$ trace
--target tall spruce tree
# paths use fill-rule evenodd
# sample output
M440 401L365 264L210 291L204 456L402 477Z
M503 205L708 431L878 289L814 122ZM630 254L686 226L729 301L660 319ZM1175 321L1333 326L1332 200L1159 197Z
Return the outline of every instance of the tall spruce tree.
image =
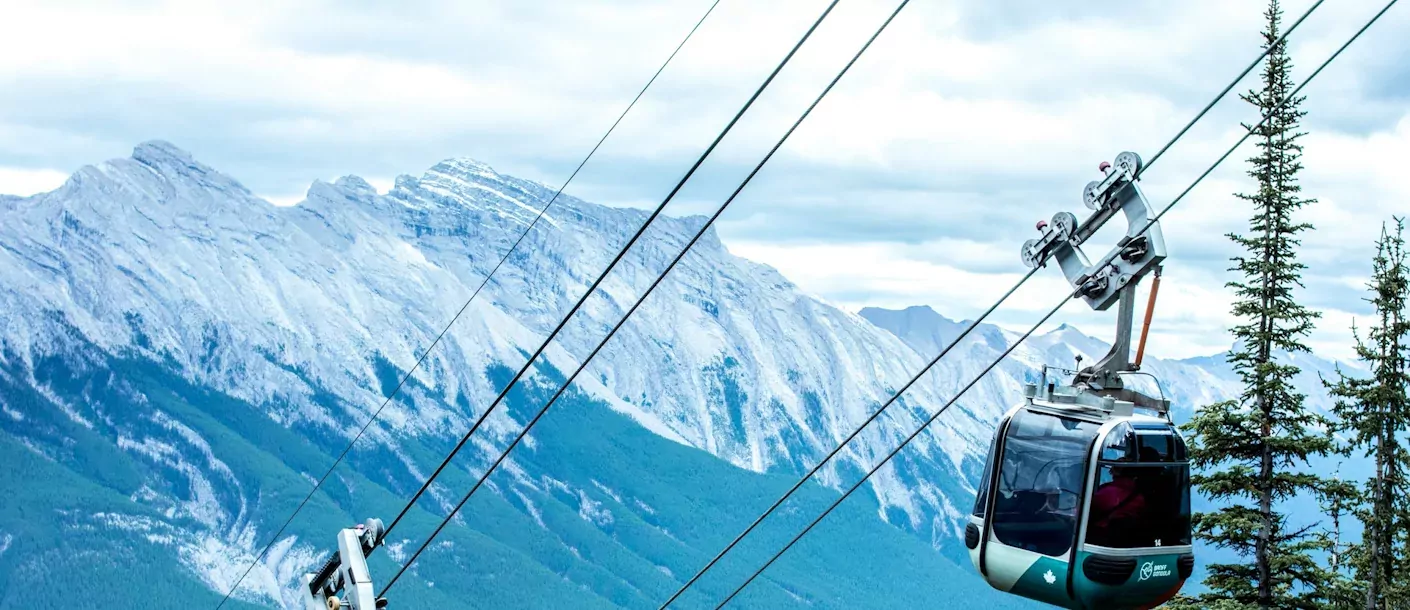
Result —
M1397 218L1393 234L1384 225L1374 261L1370 289L1376 320L1363 339L1353 327L1358 355L1371 373L1366 379L1349 377L1339 371L1336 383L1324 382L1336 400L1335 411L1339 419L1339 430L1346 435L1346 453L1359 452L1374 461L1374 476L1365 482L1360 494L1363 504L1359 514L1365 528L1355 563L1358 581L1364 584L1364 607L1368 610L1399 608L1408 606L1406 577L1401 575L1407 553L1404 520L1410 507L1407 491L1404 435L1410 431L1410 386L1410 312L1406 312L1410 294L1410 275L1404 250L1403 221Z
M1207 591L1196 600L1197 607L1320 608L1328 604L1316 588L1325 577L1325 569L1311 557L1324 544L1310 532L1314 524L1290 522L1279 510L1279 502L1300 493L1315 493L1323 487L1322 478L1306 470L1309 458L1327 454L1332 448L1329 420L1305 408L1303 394L1294 389L1293 378L1300 370L1278 355L1309 351L1303 342L1318 315L1300 305L1294 297L1304 266L1297 262L1298 234L1313 227L1294 220L1294 212L1316 200L1302 198L1297 176L1302 167L1299 123L1305 112L1299 109L1304 97L1285 101L1295 86L1289 74L1292 66L1285 44L1278 41L1282 13L1277 0L1273 0L1265 13L1264 47L1269 49L1260 87L1241 96L1269 119L1254 130L1259 150L1247 174L1257 181L1257 192L1235 195L1253 206L1248 233L1228 235L1246 254L1231 259L1241 278L1227 284L1236 294L1233 312L1241 322L1231 329L1238 341L1228 359L1245 386L1238 399L1205 406L1183 427L1190 434L1194 484L1222 508L1194 516L1195 536L1216 546L1234 551L1244 562L1208 565Z
M1338 474L1325 484L1319 494L1323 510L1331 522L1321 533L1322 546L1328 557L1328 565L1323 575L1323 580L1317 587L1320 599L1327 608L1357 608L1365 598L1365 584L1356 577L1360 572L1360 561L1366 557L1361 545L1344 542L1346 533L1344 528L1349 519L1359 515L1358 509L1362 506L1359 486L1353 482L1342 480Z

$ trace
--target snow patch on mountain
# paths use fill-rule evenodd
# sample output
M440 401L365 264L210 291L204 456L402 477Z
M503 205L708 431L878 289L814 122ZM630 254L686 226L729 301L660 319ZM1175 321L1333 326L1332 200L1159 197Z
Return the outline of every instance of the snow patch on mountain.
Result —
M446 159L416 177L403 174L384 195L356 176L314 182L298 205L277 207L167 142L137 145L131 157L82 168L54 192L5 200L0 216L0 364L31 373L46 357L89 358L71 345L73 334L109 355L163 363L192 384L242 399L276 425L346 441L380 408L356 452L376 446L396 457L406 474L419 481L436 465L407 447L452 444L486 408L511 370L517 370L644 220L645 211L593 205L564 194L487 284L486 277L556 191L468 159ZM710 453L743 469L796 473L812 467L965 327L926 308L846 312L803 292L772 268L732 255L711 229L579 377L574 386L660 436ZM1069 364L1078 352L1094 363L1107 345L1067 326L1026 342L868 483L881 518L940 546L956 540L993 424L1044 364ZM154 485L132 495L135 501L199 526L166 535L209 586L222 592L259 549L257 481L241 481L200 433L153 406L145 420L110 422L95 404L72 404L30 376L30 385L70 419L89 429L111 429L117 447L179 474L188 491L179 497ZM523 383L549 391L586 356L706 219L659 216L531 369ZM818 475L819 482L840 489L868 470L1016 339L1015 334L983 324ZM1199 406L1237 390L1218 362L1153 360L1147 365L1178 404ZM588 492L623 499L612 490L582 489L524 470L511 458L503 467L514 483L488 486L497 494L512 491L542 527L543 517L516 485L577 498L580 518L601 527L613 521L611 509ZM241 597L282 599L285 585L314 562L311 548L288 536L256 569ZM501 409L486 420L465 459L483 466L525 423ZM432 351L424 352L483 282L485 287ZM435 485L428 494L447 511L460 496ZM396 401L386 394L425 355ZM1308 358L1305 374L1314 375L1335 365Z
M199 536L190 538L180 545L179 552L182 561L213 590L223 594L233 588L237 578L253 565L234 597L248 601L278 600L283 608L297 608L302 602L295 590L287 585L297 582L309 570L322 560L321 550L309 544L301 544L295 536L287 536L275 542L263 558L256 562L256 552L250 552L252 539L242 534L239 539L241 544L233 545L221 538L213 536Z
M79 531L123 532L133 534L150 543L174 549L181 561L215 591L223 593L230 590L235 581L256 558L244 548L252 544L253 529L246 530L238 537L243 544L236 547L217 537L196 532L169 522L141 515L101 512L83 515L69 510L66 515L71 521L69 528ZM277 600L285 607L298 607L301 602L287 584L293 582L318 560L320 551L306 544L300 545L295 537L289 536L272 545L267 555L252 568L236 597L250 601ZM8 546L8 541L0 550L1 555Z
M103 349L173 362L192 380L268 408L270 418L287 426L305 422L347 436L384 401L377 359L405 372L553 193L545 186L501 175L483 163L458 158L438 164L418 178L402 175L384 196L356 177L312 184L303 203L277 208L167 142L138 145L131 157L80 169L59 190L17 201L0 228L0 281L12 289L0 294L3 358L32 359L49 351L47 329L20 312L50 311ZM915 351L891 335L801 292L772 268L734 257L710 231L576 384L659 435L704 449L742 467L757 470L806 468L846 434L923 363ZM641 211L597 206L564 195L413 376L410 401L393 401L367 435L372 441L395 448L399 438L459 434L498 391L481 371L493 365L518 366L645 217ZM704 219L661 217L546 352L546 364L571 371ZM979 402L919 442L915 453L936 475L955 472L975 455L996 412ZM919 383L883 429L869 433L843 459L865 469L901 435L898 424L919 422L924 406L944 399L935 383ZM882 502L923 519L925 510L944 511L943 492L918 494L923 481L901 481L888 469L874 483ZM513 434L521 423L499 413L485 423L492 438ZM327 405L316 397L329 394L340 400Z
M578 492L579 509L578 514L582 519L599 527L604 527L610 525L615 521L612 512L601 503L594 500L585 493L580 490Z

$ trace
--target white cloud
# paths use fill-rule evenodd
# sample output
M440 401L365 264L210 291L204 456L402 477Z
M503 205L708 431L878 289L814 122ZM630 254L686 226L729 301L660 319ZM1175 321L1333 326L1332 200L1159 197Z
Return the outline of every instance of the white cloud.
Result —
M412 1L391 6L318 0L243 3L145 1L90 3L11 0L0 31L0 193L27 194L52 188L78 166L126 154L135 142L168 139L280 204L297 202L311 180L357 173L384 192L398 173L415 173L449 156L476 156L506 173L559 185L711 1L660 3L646 0ZM1150 155L1258 51L1263 0L1132 1L1115 5L1018 0L913 2L789 142L721 222L721 237L738 253L774 265L805 289L847 306L930 304L953 318L976 314L1023 272L1016 252L1036 221L1064 209L1081 212L1078 195L1098 162L1126 149ZM1410 210L1410 187L1399 177L1410 156L1410 75L1397 59L1409 52L1410 11L1396 9L1309 87L1304 188L1320 201L1302 216L1319 227L1304 238L1309 300L1326 313L1313 340L1319 349L1349 355L1349 319L1367 313L1351 278L1364 278L1379 221ZM578 196L612 205L654 206L819 13L828 0L784 0L768 3L724 2L569 189ZM1235 251L1223 234L1246 228L1249 212L1230 195L1250 187L1241 165L1248 148L1193 192L1164 222L1171 255L1156 337L1177 356L1213 351L1228 346L1227 257ZM833 14L680 196L677 213L711 211L895 5L894 0L847 0ZM1230 98L1179 142L1144 180L1147 193L1162 206L1240 135L1236 123L1255 116L1248 105ZM1381 6L1382 0L1328 2L1293 35L1291 46L1300 79ZM1045 308L1042 296L1065 285L1051 268L998 321L1020 329ZM1073 306L1059 316L1100 334L1111 318ZM1312 1L1284 2L1289 24ZM1256 71L1238 89L1255 85Z
M48 169L28 169L0 167L0 194L27 196L50 191L60 186L69 177L64 172Z

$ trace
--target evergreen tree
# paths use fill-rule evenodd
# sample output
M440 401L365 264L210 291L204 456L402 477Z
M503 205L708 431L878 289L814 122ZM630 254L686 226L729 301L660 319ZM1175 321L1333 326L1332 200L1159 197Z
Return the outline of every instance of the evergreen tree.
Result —
M1323 509L1330 520L1330 527L1321 532L1322 546L1328 557L1328 567L1325 571L1323 582L1319 584L1316 591L1327 608L1359 608L1365 598L1365 583L1357 578L1366 557L1363 546L1344 542L1344 525L1350 518L1360 516L1359 509L1363 506L1362 497L1357 485L1340 478L1339 474L1324 485L1319 494Z
M1405 472L1406 449L1402 438L1410 428L1410 407L1407 403L1407 388L1410 384L1410 314L1405 310L1410 296L1410 275L1404 250L1403 221L1397 219L1393 235L1384 225L1378 244L1369 288L1377 322L1363 339L1353 326L1358 357L1369 366L1370 376L1362 379L1352 378L1338 371L1337 383L1324 382L1337 401L1335 408L1340 430L1347 436L1345 452L1360 452L1374 461L1375 475L1364 484L1361 495L1366 504L1361 519L1365 525L1361 548L1364 554L1357 566L1358 580L1365 583L1364 607L1369 610L1403 607L1407 604L1405 576L1401 576L1406 557L1405 518L1410 508Z
M1229 360L1245 387L1237 399L1206 406L1184 427L1191 437L1191 461L1197 472L1191 481L1222 508L1194 516L1195 537L1238 554L1244 562L1208 565L1207 592L1197 599L1199 607L1320 608L1329 605L1315 587L1326 579L1326 570L1311 557L1313 552L1324 547L1322 538L1312 534L1313 524L1292 524L1278 509L1278 502L1300 493L1320 491L1325 481L1304 469L1310 457L1327 454L1332 448L1330 421L1304 407L1304 397L1292 386L1298 367L1278 361L1278 353L1308 352L1303 342L1317 315L1294 300L1304 266L1296 260L1297 235L1312 226L1294 221L1294 212L1315 200L1303 198L1296 176L1302 167L1299 123L1305 112L1299 109L1304 97L1286 100L1292 90L1291 62L1284 42L1277 42L1282 13L1277 0L1271 2L1265 14L1264 47L1270 49L1262 76L1262 88L1241 96L1269 118L1253 130L1259 149L1248 175L1257 180L1257 192L1235 195L1254 207L1248 234L1228 236L1247 251L1232 261L1241 278L1228 284L1236 293L1233 312L1241 321L1230 330L1238 340Z

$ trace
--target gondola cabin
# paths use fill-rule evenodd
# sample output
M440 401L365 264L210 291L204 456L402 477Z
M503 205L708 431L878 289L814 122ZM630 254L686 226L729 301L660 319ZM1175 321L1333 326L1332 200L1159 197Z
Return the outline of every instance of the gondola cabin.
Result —
M1155 607L1176 595L1194 568L1191 540L1189 467L1185 444L1174 425L1164 415L1135 413L1134 404L1076 387L1026 386L1026 399L1002 418L992 443L965 540L975 567L995 589L1062 607L1076 609L1142 609Z

